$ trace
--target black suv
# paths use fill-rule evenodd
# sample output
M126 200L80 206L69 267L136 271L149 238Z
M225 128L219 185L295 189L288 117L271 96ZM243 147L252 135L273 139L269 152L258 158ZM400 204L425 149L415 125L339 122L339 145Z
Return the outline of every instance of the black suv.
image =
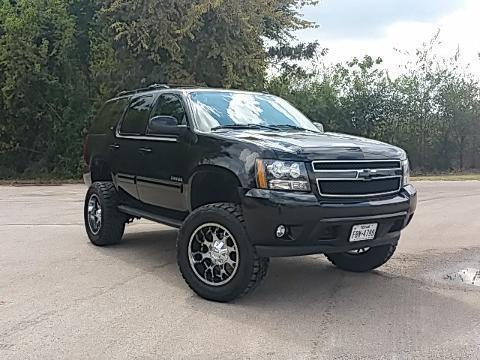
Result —
M415 188L409 183L409 166L406 153L397 147L376 141L347 135L324 132L321 125L313 123L286 101L269 94L227 90L188 88L171 88L161 85L122 93L106 103L90 130L85 146L85 158L89 170L84 179L90 187L86 196L84 215L87 233L93 244L101 246L116 244L121 240L126 224L137 218L144 218L178 228L177 257L180 270L187 284L199 295L210 300L229 301L247 293L258 285L267 272L269 257L305 255L323 253L335 266L348 271L365 272L383 265L394 253L402 230L411 220L416 207L417 197Z

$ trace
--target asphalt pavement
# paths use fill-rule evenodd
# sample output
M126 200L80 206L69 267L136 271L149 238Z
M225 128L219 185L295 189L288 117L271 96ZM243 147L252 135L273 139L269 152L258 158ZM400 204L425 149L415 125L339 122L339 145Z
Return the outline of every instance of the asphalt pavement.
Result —
M128 226L124 241L119 245L107 248L97 248L90 244L84 231L82 215L85 187L81 185L37 187L0 187L0 359L339 359L480 359L480 286L462 281L462 270L470 269L469 274L480 268L480 182L418 182L419 205L413 222L403 234L398 250L389 263L378 270L367 274L352 274L335 269L320 255L305 257L273 259L266 280L254 293L231 304L210 303L194 295L181 278L175 260L176 230L146 221L136 222Z

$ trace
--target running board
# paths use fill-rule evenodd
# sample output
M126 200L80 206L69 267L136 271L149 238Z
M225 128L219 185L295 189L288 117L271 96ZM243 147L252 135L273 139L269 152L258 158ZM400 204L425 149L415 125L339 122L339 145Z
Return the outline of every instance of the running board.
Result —
M155 214L147 211L139 210L129 206L121 205L118 206L118 210L123 213L136 217L145 218L145 219L164 224L172 227L179 228L182 226L182 221Z

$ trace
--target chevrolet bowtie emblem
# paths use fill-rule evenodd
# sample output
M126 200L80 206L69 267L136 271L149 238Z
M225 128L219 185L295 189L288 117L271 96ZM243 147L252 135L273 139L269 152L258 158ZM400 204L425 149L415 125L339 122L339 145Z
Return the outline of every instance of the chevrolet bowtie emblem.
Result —
M372 179L372 177L376 176L377 172L376 170L365 169L358 171L358 172L356 177L367 181Z

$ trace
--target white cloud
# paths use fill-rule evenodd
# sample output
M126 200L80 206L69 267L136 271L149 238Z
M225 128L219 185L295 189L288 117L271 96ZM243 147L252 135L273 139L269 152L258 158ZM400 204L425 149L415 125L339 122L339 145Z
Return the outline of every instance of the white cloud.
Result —
M304 8L304 12L307 19L318 22L321 34L329 39L346 37L357 38L361 38L381 35L385 28L393 22L400 21L420 21L431 22L443 15L451 12L463 6L466 0L344 0L321 0L320 5L316 6L308 6Z
M480 0L467 0L457 9L439 17L435 20L424 21L392 20L390 24L384 26L383 31L378 34L365 37L350 36L346 33L341 37L333 37L325 36L326 32L320 29L316 29L299 32L299 39L305 41L318 40L322 47L330 48L330 52L325 61L334 63L365 55L380 56L384 59L384 64L395 73L400 65L407 60L401 56L394 49L408 50L412 53L425 42L430 40L439 29L442 45L437 49L442 56L453 56L459 46L461 53L461 60L466 67L469 63L469 70L480 77L480 61L478 55L480 51L480 22L478 18L480 14ZM343 21L339 17L338 22ZM373 23L375 18L370 19Z

